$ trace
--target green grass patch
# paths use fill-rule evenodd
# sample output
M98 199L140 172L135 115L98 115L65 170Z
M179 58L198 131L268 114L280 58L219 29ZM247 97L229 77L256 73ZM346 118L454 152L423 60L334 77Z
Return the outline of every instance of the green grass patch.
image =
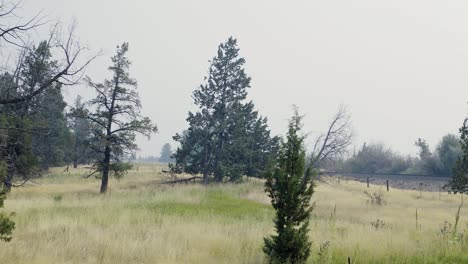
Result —
M174 215L182 217L218 217L224 220L232 220L245 218L263 220L266 218L271 218L273 215L273 211L270 206L246 199L241 198L223 190L208 187L205 191L201 190L198 192L191 191L189 195L193 197L196 202L191 202L169 201L147 202L143 204L135 204L134 207L154 211L159 214L168 215Z

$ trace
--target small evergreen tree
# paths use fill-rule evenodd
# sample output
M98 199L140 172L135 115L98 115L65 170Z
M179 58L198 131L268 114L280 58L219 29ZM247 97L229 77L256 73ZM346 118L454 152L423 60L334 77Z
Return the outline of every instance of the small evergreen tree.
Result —
M270 263L305 263L310 254L310 249L311 243L308 239L309 223L310 213L312 209L310 202L311 197L314 191L313 189L312 172L310 168L305 171L305 151L303 145L304 137L299 135L301 128L301 118L296 110L294 115L290 121L286 142L282 143L274 170L267 174L266 188L265 189L271 199L272 205L276 212L276 216L274 221L275 225L276 234L264 239L264 245L263 250L267 256Z
M450 183L451 188L455 193L459 192L468 194L468 116L464 121L463 125L460 129L460 140L462 152L462 156L458 160L455 168L454 168L452 181Z

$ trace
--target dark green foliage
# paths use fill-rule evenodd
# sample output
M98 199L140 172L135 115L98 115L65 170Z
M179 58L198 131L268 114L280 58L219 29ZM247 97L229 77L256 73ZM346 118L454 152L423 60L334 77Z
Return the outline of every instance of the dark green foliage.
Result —
M94 164L95 172L101 173L101 193L105 193L107 190L109 174L111 174L117 177L122 177L131 166L123 160L132 156L137 148L135 142L136 132L149 138L151 134L157 132L157 128L148 117L142 117L140 113L141 105L140 99L137 91L137 81L130 77L129 70L131 63L127 57L128 47L128 43L123 43L122 46L117 47L117 54L112 57L112 65L108 68L113 75L110 80L106 80L102 83L94 83L88 78L87 80L90 87L94 88L98 95L87 104L96 111L92 112L84 109L72 109L73 114L78 117L87 118L91 123L90 128L92 131L92 135L90 147L95 157Z
M21 174L26 175L20 171L30 170L23 165L17 166L18 172L12 171L13 165L19 161L20 154L24 159L26 152L33 153L39 166L46 169L50 166L63 165L67 160L71 138L64 114L65 103L60 88L60 84L53 84L31 99L14 104L8 104L1 107L0 112L5 118L7 129L16 131L9 131L9 142L17 142L5 150L5 155L9 157L7 163L9 179L12 173L16 175ZM10 97L22 96L47 82L57 69L57 62L51 60L50 48L48 42L42 42L37 46L28 50L22 63L17 78L22 80L17 86L11 83L17 83L16 79L8 74L4 74L0 83L0 90Z
M39 163L42 168L46 169L51 166L58 166L62 165L66 162L70 152L69 147L71 138L64 112L66 106L60 88L61 84L54 84L29 101L22 103L23 109L19 116L29 116L34 122L34 133L32 133L32 144L33 152L37 154ZM44 41L39 44L37 48L33 48L27 55L22 66L22 74L25 81L23 90L31 90L49 80L53 74L57 69L57 62L52 60L49 44Z
M441 141L437 146L436 151L440 166L439 167L439 174L444 175L452 175L453 170L456 166L457 161L462 155L462 151L459 137L451 134L447 134L447 135L443 137Z
M310 254L310 249L311 243L308 239L309 223L310 215L312 208L310 204L310 200L314 190L312 175L310 167L305 171L305 151L303 145L304 137L299 135L301 128L301 118L296 112L290 122L286 142L283 143L280 149L276 166L272 171L267 174L266 191L271 199L272 206L276 210L275 225L276 234L270 237L264 239L264 246L263 250L267 256L270 263L305 263Z
M453 177L450 183L451 188L457 193L458 192L468 194L468 118L465 118L464 122L460 130L460 140L462 152L462 156L458 160L453 172Z
M128 172L128 170L132 170L133 166L130 162L119 161L121 162L113 162L109 164L109 174L116 178L116 179L120 179L124 177ZM102 167L102 163L96 163L95 168L96 172L98 172L102 173L103 169ZM96 178L98 178L102 179L102 174L96 176Z
M12 238L11 236L13 231L15 227L15 223L11 220L9 216L4 213L5 212L0 211L0 240L2 240L6 242L9 242ZM0 180L3 180L6 176L6 167L4 162L0 161ZM6 196L7 191L1 187L0 192L0 210L3 208L4 204L4 200Z
M37 111L33 118L37 125L37 133L33 134L33 151L38 154L40 164L43 169L47 169L52 166L61 166L67 163L71 162L71 154L73 153L72 144L72 135L67 125L67 121L64 114L66 104L59 89L46 89L41 95L37 97L38 103L37 107L33 110Z
M189 112L188 122L190 127L182 134L175 135L173 139L181 144L173 156L175 163L171 165L171 169L177 172L200 173L204 175L204 182L206 183L209 175L214 175L215 180L219 182L225 177L232 181L237 181L244 175L260 177L268 163L274 155L278 140L270 138L270 133L266 124L267 119L259 116L252 102L246 102L247 90L250 86L250 79L244 71L245 60L239 56L239 51L236 39L230 38L224 43L220 44L217 55L211 62L207 82L194 91L193 98L200 111L195 113Z
M91 139L91 125L88 119L84 118L79 115L73 115L73 113L70 113L70 127L72 130L72 135L73 149L71 157L73 164L75 168L80 164L87 164L91 162L92 158L92 153L90 147L89 147ZM85 108L85 103L82 102L82 97L78 95L75 100L73 108L75 112L83 113Z
M20 117L11 112L7 111L0 114L0 160L5 164L5 174L2 180L2 188L9 193L15 180L20 180L25 181L31 178L35 177L39 174L38 163L38 157L32 150L32 135L33 127L32 122L29 117Z
M24 48L24 55L18 64L14 74L4 71L0 77L0 128L0 158L6 163L7 171L4 181L4 188L9 191L15 181L20 180L25 181L34 177L40 176L40 169L46 169L50 166L59 166L71 161L72 147L72 137L64 114L65 104L61 91L61 81L70 82L74 74L66 71L61 67L68 67L53 60L51 49L55 47L51 42L44 41L35 46ZM74 63L69 61L68 68Z
M164 144L161 150L160 156L159 158L159 162L166 163L168 163L172 161L171 157L173 153L172 152L171 145L169 143L165 143L167 144Z

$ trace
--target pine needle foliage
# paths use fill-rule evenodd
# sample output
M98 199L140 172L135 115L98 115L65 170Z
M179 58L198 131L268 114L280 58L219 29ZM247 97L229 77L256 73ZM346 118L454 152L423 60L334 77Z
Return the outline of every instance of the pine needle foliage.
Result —
M305 169L305 160L304 137L300 134L302 118L295 109L295 113L290 121L286 141L282 143L275 168L267 174L267 180L265 186L265 190L271 199L272 205L276 212L274 223L275 225L276 234L264 239L264 245L263 250L267 256L269 263L305 263L310 254L311 243L308 238L310 213L313 207L310 203L310 200L314 191L314 187L311 168Z
M450 184L451 189L456 193L463 193L468 194L468 116L464 121L462 126L459 131L460 131L460 140L462 152L462 156L458 159L457 163L453 171L453 176L452 180Z

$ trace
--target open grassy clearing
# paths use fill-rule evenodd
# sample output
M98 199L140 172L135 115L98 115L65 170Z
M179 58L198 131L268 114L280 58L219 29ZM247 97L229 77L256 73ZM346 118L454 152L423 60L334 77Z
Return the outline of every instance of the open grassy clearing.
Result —
M63 168L56 169L48 176L22 188L14 189L6 202L6 210L16 212L14 219L18 225L11 243L0 243L0 254L4 263L261 263L265 260L262 250L263 237L273 231L272 217L273 213L260 181L234 185L230 184L205 187L198 185L184 185L170 186L158 184L161 179L160 167L147 165L131 171L127 177L121 181L111 180L109 195L99 195L99 182L94 179L82 179L85 170L71 170L70 175L62 172ZM317 263L319 247L329 240L328 250L322 250L323 263L345 263L349 255L355 263L468 263L468 205L462 207L458 231L464 237L454 240L450 232L441 232L445 221L453 223L461 197L442 193L440 201L438 193L423 192L421 198L418 191L405 191L392 189L388 194L382 186L371 186L370 192L383 192L386 204L382 206L371 205L362 191L368 190L364 184L352 181L339 183L330 180L326 183L319 183L313 198L316 204L311 225L311 238L313 242L313 256L309 262ZM370 223L379 219L385 223L383 227L375 227ZM417 227L415 217L416 207L419 213Z

